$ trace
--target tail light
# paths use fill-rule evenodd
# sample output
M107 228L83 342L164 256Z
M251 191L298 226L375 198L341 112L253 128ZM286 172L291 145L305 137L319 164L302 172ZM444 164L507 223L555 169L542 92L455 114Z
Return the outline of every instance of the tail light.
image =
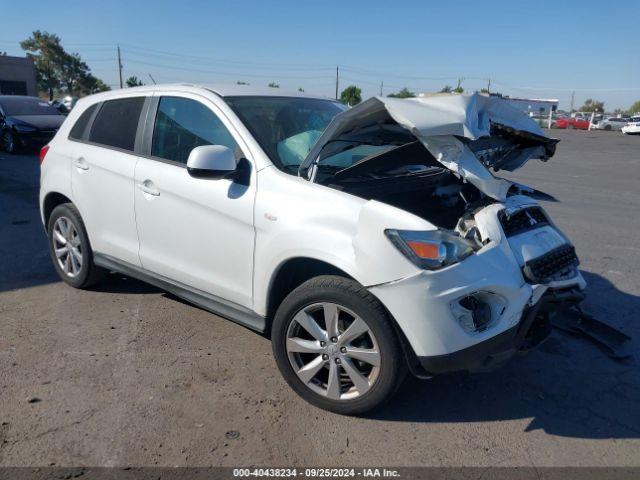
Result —
M49 149L49 145L46 145L42 147L39 154L39 161L41 165L44 162L45 158L46 155Z

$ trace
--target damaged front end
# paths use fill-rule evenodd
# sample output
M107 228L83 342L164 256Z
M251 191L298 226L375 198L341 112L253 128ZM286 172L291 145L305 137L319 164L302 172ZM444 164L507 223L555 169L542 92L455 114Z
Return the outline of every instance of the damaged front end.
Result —
M532 159L548 160L554 154L557 140L546 137L536 123L501 100L477 95L462 95L405 100L373 98L335 117L301 165L299 174L315 182L371 201L362 210L354 250L369 278L383 281L368 286L400 323L424 376L456 370L479 370L490 368L519 351L527 351L545 339L550 330L550 311L572 307L581 301L585 283L579 271L575 248L535 200L534 190L493 175L500 170L513 171ZM367 250L381 234L418 269L418 273L395 279L376 276L375 254ZM388 205L423 219L422 229L407 229Z

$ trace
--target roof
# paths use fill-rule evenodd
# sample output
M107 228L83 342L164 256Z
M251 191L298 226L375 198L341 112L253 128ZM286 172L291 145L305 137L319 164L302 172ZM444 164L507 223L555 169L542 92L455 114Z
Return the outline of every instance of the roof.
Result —
M285 97L313 98L320 99L330 99L327 97L302 92L264 86L243 85L233 84L206 84L184 83L174 83L170 84L154 84L137 87L111 90L102 94L115 94L129 92L149 92L162 91L176 89L180 90L187 89L205 89L215 93L223 97L238 96L262 96Z

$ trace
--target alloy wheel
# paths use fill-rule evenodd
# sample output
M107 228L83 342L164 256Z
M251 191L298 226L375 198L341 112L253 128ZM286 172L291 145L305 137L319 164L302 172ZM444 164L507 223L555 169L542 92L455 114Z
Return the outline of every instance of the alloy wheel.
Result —
M378 343L369 325L359 316L341 305L323 302L310 305L299 311L293 318L288 327L286 339L286 351L293 370L301 381L314 392L333 400L350 400L361 396L371 389L379 375L381 358Z
M82 250L81 239L75 226L71 220L65 216L61 216L54 223L52 237L53 247L58 265L63 272L68 276L72 278L77 276L80 272L82 268Z

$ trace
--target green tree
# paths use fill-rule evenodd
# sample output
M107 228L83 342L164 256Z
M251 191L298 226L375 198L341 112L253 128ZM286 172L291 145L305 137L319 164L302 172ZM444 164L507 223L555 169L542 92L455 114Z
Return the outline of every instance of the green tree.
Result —
M604 102L595 100L588 98L579 110L583 112L600 112L600 113L604 112Z
M60 38L56 35L36 30L27 40L20 42L21 48L27 52L27 56L33 59L35 65L37 81L39 89L48 92L50 100L53 100L54 91L61 85L62 66L65 62L66 53L60 43Z
M299 87L298 90L300 92L304 92L304 89L301 87Z
M104 83L101 79L97 78L91 74L86 75L88 76L83 77L79 85L78 95L84 95L91 94L100 92L110 90L110 87Z
M640 100L638 101L637 101L632 105L631 106L628 111L629 114L635 114L640 113Z
M460 86L452 90L453 93L457 93L459 94L464 93L464 89Z
M60 89L64 90L70 95L80 95L110 89L103 82L92 75L90 69L77 53L69 53L64 50L59 36L37 30L32 33L32 36L20 43L21 47L34 62L39 90L48 92L49 99L53 100L54 93Z
M137 76L130 76L126 81L126 85L129 87L143 86L144 84L142 81L137 78Z
M446 85L438 92L441 93L451 93L455 90L450 85Z
M237 81L236 84L239 85L249 85L249 83L244 81Z
M361 89L354 85L350 85L343 90L340 95L340 101L344 104L351 106L358 104L362 101L361 94Z
M399 92L395 93L392 93L386 96L396 98L412 98L416 96L415 93L409 90L405 87L406 88L402 88Z
M272 82L268 84L269 87L274 88L278 88L280 87L278 83L274 82Z

